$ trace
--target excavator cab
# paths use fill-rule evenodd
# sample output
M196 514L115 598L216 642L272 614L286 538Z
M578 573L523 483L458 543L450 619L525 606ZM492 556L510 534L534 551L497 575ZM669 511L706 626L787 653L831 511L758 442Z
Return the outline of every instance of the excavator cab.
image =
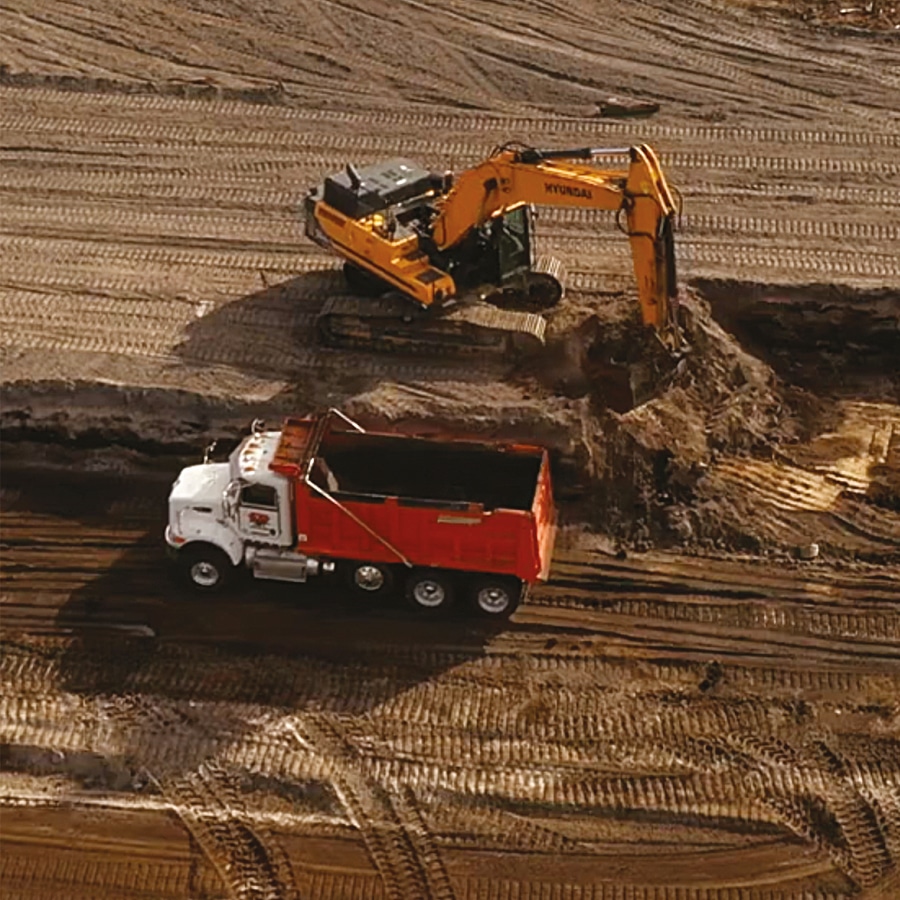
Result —
M536 262L533 241L534 210L529 204L521 204L493 217L479 227L472 229L450 254L437 252L432 256L433 263L449 272L461 294L485 300L498 307L537 313L555 305L561 299L563 288L559 277L561 266L557 260L549 257Z
M437 265L443 265L451 273L458 288L463 292L494 292L498 287L522 282L532 266L533 256L531 237L531 209L526 206L520 206L504 214L496 216L471 232L449 258L445 259L437 252Z
M531 269L534 261L531 239L533 212L529 206L522 205L497 218L497 235L496 240L498 257L499 283L504 285L516 279L522 280Z

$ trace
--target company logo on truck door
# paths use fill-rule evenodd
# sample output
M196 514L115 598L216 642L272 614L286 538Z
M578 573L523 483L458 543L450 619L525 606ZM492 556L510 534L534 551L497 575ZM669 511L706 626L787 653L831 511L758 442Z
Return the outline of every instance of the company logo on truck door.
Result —
M592 193L590 189L582 187L563 185L549 182L545 182L545 193L554 194L581 198L592 199Z

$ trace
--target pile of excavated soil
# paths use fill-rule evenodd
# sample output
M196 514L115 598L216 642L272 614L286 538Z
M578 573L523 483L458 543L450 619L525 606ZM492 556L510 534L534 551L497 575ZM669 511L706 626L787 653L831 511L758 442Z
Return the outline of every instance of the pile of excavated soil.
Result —
M383 384L350 400L344 409L370 426L389 426L410 432L438 433L445 429L472 436L499 437L545 444L554 451L559 493L573 501L567 512L628 544L647 545L650 541L683 542L691 538L682 510L691 504L696 485L717 455L768 452L774 444L798 438L802 419L793 406L803 395L786 390L770 367L748 353L712 319L709 306L697 296L686 296L682 305L689 350L675 363L634 325L617 318L586 317L577 328L553 339L541 364L528 364L511 383L488 386L478 394L471 385L442 387ZM599 375L590 360L599 354L618 360L631 356L631 383L649 396L641 403L621 412L607 404L607 369L601 365Z

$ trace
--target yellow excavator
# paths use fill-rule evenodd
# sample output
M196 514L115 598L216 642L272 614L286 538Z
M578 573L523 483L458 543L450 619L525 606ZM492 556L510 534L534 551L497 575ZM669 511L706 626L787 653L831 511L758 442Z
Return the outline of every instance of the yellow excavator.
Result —
M342 258L350 294L329 297L316 319L319 341L328 346L399 352L531 352L544 344L546 321L540 313L556 304L563 295L562 263L551 257L536 258L532 238L535 205L616 211L616 222L630 240L643 322L672 350L680 346L673 230L679 206L653 150L647 144L614 150L585 148L541 150L514 142L496 148L485 161L460 173L435 174L409 160L397 158L359 169L351 164L308 192L304 206L306 235ZM628 167L608 170L597 165L597 159L619 156L628 157Z

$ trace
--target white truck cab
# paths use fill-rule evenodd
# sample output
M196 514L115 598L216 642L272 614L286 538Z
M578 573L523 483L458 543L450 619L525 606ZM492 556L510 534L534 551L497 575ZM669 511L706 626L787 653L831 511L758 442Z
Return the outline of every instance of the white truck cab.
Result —
M296 543L289 480L269 468L282 433L256 428L232 453L227 463L206 462L183 469L172 487L169 497L169 519L165 534L167 545L183 567L193 585L202 590L216 590L224 584L237 566L246 563L256 577L303 581L312 562L292 549Z

